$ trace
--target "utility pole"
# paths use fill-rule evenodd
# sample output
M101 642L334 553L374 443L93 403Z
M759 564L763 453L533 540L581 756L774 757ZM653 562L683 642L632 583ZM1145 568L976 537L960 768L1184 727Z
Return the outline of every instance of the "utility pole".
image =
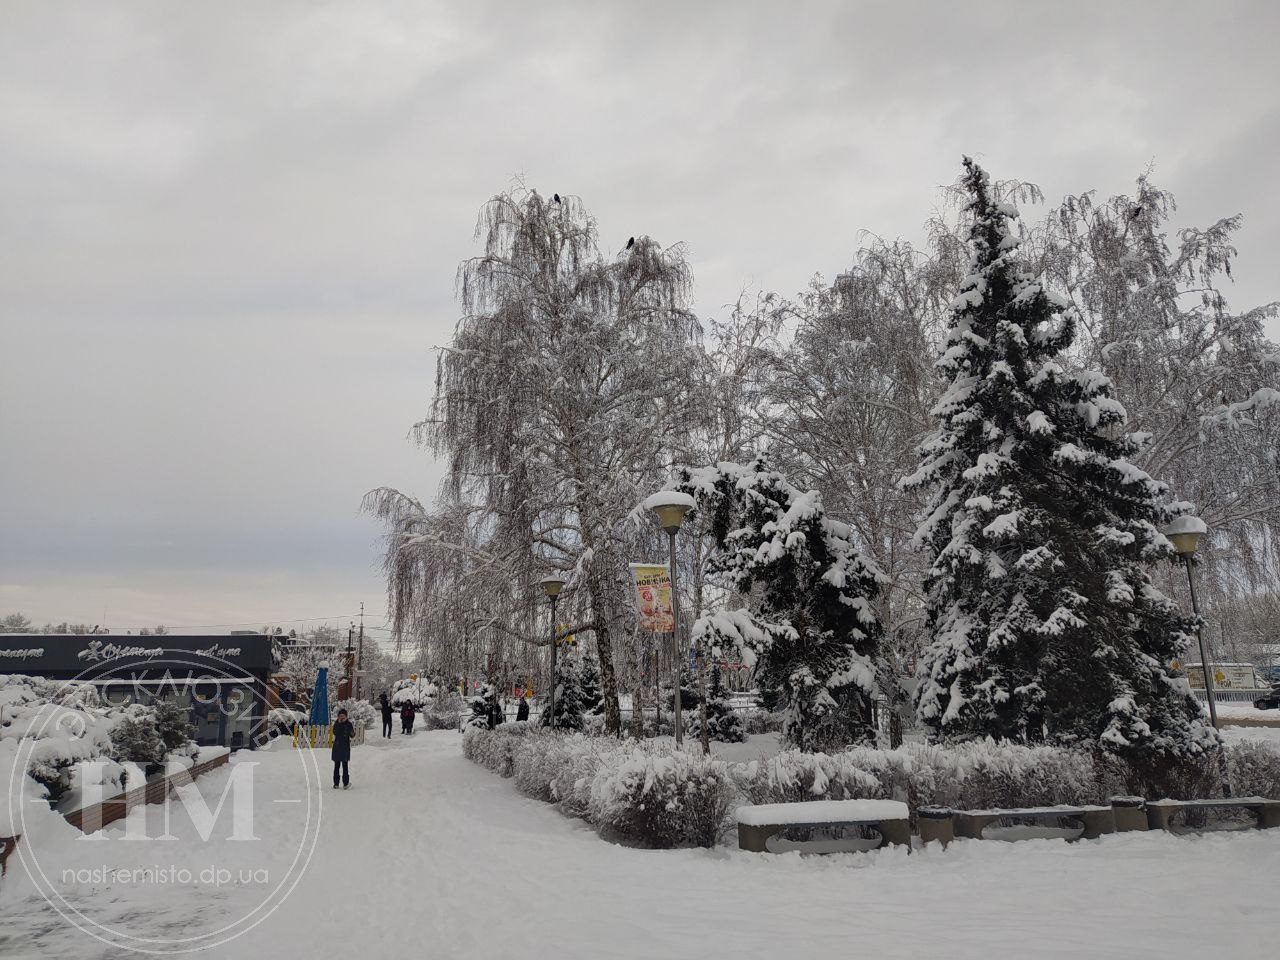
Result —
M355 626L354 621L349 624L348 640L345 659L346 667L346 694L347 698L352 698L353 682L354 678L353 661L354 658L353 649Z
M360 672L362 664L363 650L364 626L364 603L360 602L360 612L359 635L355 667L353 699L359 699L360 681Z

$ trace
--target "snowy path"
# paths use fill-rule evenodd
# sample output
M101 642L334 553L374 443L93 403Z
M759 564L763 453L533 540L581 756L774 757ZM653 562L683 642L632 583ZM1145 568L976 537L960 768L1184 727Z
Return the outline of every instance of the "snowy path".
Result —
M319 848L298 888L264 924L201 957L502 956L580 958L836 957L1099 958L1230 956L1235 960L1272 957L1280 921L1274 890L1280 871L1280 831L1176 839L1156 834L1133 834L1073 845L1055 841L958 843L949 850L808 858L748 855L735 851L639 851L604 843L588 827L516 792L513 785L462 759L456 733L433 733L362 746L354 752L352 791L326 791ZM0 902L0 957L123 957L64 925L40 902ZM146 906L158 931L200 911L241 910L253 891L231 890L198 899L188 891L160 891ZM275 751L259 755L264 796L282 785L272 778L293 768ZM264 818L288 816L290 807L266 804ZM205 791L220 788L213 775Z

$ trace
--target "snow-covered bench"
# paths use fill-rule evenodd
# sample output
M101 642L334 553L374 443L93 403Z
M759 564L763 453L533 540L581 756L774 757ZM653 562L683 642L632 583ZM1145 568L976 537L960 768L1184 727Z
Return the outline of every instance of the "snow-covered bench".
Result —
M757 852L786 852L797 850L802 852L823 853L876 848L892 843L910 845L911 839L908 808L905 803L887 800L838 800L770 804L740 807L737 811L739 849ZM875 839L841 836L851 827L860 831L873 830L877 835Z
M1164 799L1147 802L1146 807L1149 828L1165 830L1171 832L1193 832L1195 828L1175 827L1172 820L1178 813L1205 814L1215 811L1248 811L1254 815L1256 827L1260 829L1280 827L1280 801L1254 797L1181 801Z
M1091 839L1116 831L1115 815L1112 806L1055 806L1047 807L1008 809L955 811L953 817L955 836L973 839L1029 839L1026 823L1039 825L1041 836L1059 836L1065 839ZM985 834L989 826L1003 821L1007 823L995 828L1010 835ZM1073 828L1063 826L1065 821L1079 821L1081 833L1072 836ZM1010 826L1006 821L1018 821Z

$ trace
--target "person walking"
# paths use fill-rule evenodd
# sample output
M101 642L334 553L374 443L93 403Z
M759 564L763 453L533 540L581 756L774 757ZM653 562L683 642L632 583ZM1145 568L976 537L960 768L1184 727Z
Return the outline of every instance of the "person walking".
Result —
M400 715L402 726L402 734L406 735L410 734L413 715L413 707L410 702L406 702L401 708Z
M407 705L408 711L408 727L407 732L412 735L417 712L416 705L411 702Z
M333 744L331 751L331 758L334 763L333 783L334 789L338 789L340 773L343 789L349 789L350 785L349 763L351 752L351 741L354 736L355 729L345 709L340 709L332 729Z
M518 704L516 718L517 722L529 720L529 705L525 696L521 695Z
M392 728L393 708L389 702L385 690L380 696L380 708L382 719L382 736L385 738L390 738L392 733Z

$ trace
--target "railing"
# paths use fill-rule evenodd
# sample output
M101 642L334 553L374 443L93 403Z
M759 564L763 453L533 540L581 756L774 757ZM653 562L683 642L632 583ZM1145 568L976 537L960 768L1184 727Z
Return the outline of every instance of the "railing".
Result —
M1214 694L1216 702L1251 702L1270 693L1270 688L1264 689L1225 689L1215 688ZM1192 688L1192 691L1201 702L1208 702L1205 690Z

